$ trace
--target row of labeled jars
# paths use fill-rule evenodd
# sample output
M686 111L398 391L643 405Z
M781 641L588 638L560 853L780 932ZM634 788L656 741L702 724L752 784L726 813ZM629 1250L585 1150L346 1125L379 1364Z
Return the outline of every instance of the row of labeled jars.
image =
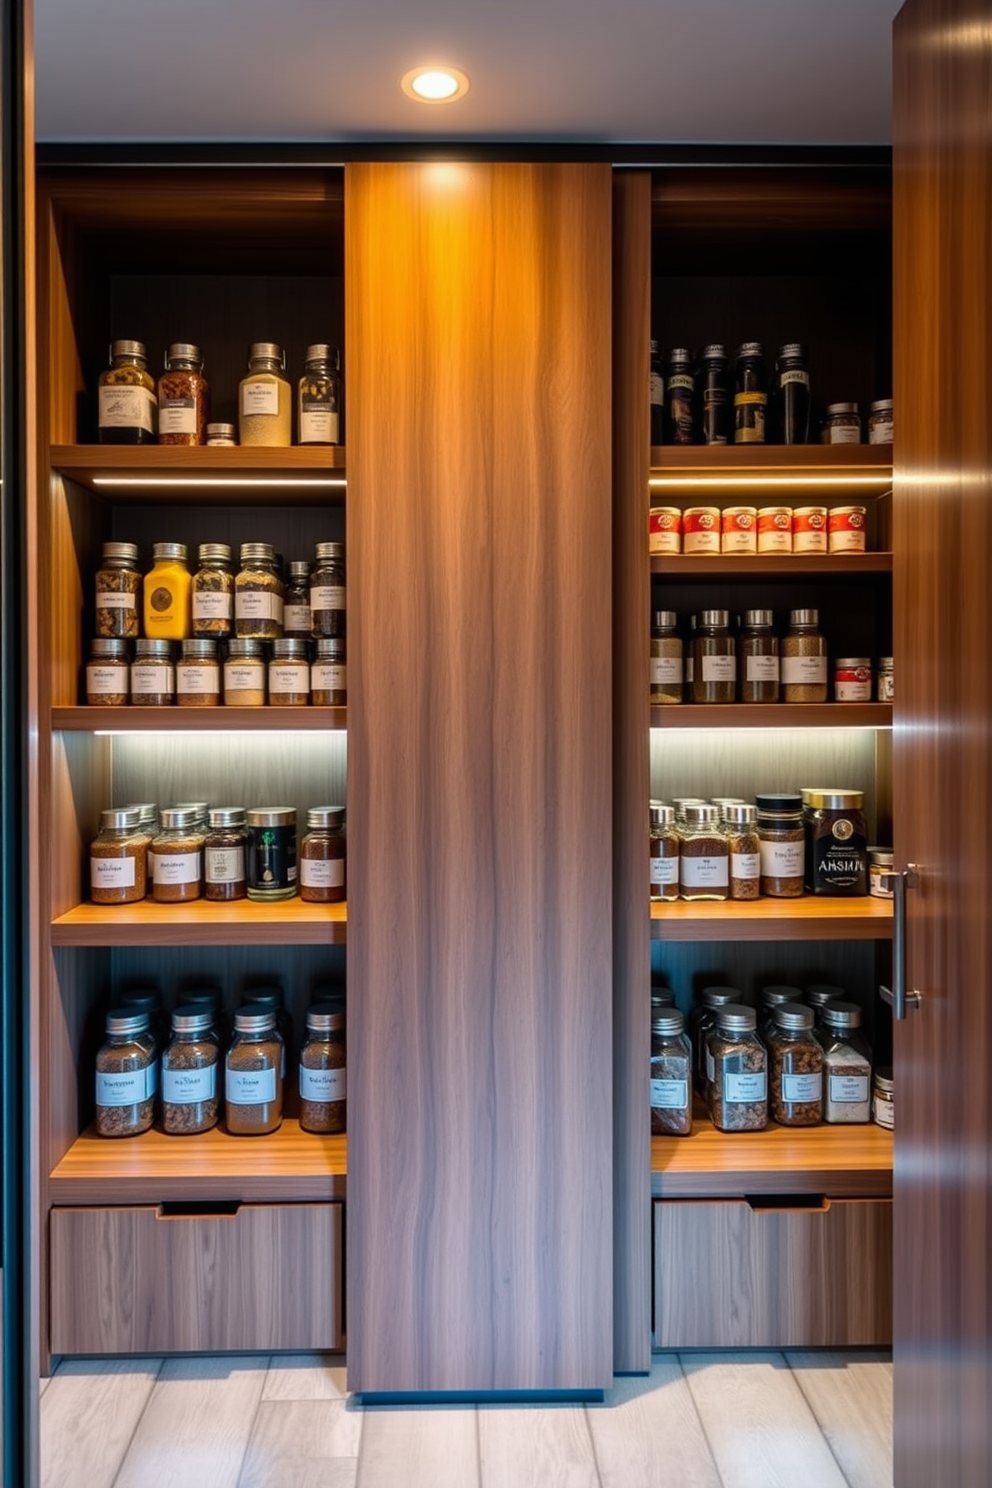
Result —
M156 830L154 806L134 805L102 811L100 830L89 849L91 902L107 906L133 904L147 897L162 904L185 904L201 898L222 902L246 899L268 902L296 896L310 903L338 903L346 898L346 848L344 807L318 806L307 811L307 831L298 846L295 807L214 807L203 801L162 809Z
M200 1004L177 1007L171 1018L171 1036L161 1050L148 1012L132 1007L118 1008L107 1015L105 1040L95 1060L96 1133L106 1137L136 1136L152 1127L158 1105L162 1129L169 1135L197 1135L218 1125L223 1104L226 1129L232 1135L264 1135L277 1129L282 1121L287 1068L287 1036L280 1028L279 1010L265 1001L250 1001L235 1012L233 1039L223 1041L214 1012ZM340 1133L346 1130L346 1060L343 1011L336 1003L319 1003L306 1010L306 1037L299 1054L298 1081L301 1128L316 1133Z
M341 441L342 386L339 350L327 344L314 344L306 348L304 370L294 393L286 374L285 354L277 343L254 342L249 349L248 372L238 385L238 425L210 422L211 396L200 347L188 342L171 343L165 355L165 369L157 383L148 369L146 346L141 341L117 340L110 347L110 367L100 375L98 393L98 438L104 444L218 445L289 446L293 441L293 405L296 409L296 442L301 445L338 445Z
M188 638L318 639L344 637L346 617L346 587L344 543L332 541L316 543L314 561L292 560L286 578L272 544L260 542L241 543L239 572L234 574L230 546L216 542L198 546L198 568L190 573L186 544L166 542L153 544L153 566L144 576L139 567L139 546L125 542L106 542L95 581L95 626L97 638L180 640Z
M140 639L132 644L125 640L98 638L92 642L90 659L85 669L85 702L92 706L168 706L193 707L318 706L345 707L347 702L346 641L342 638L322 640L283 639L270 642L252 639L234 639L224 642L201 638L187 639L177 645L170 641Z
M867 514L865 506L811 506L795 508L777 505L768 507L732 506L652 507L649 514L649 552L658 555L684 554L688 556L713 555L864 553L867 549Z

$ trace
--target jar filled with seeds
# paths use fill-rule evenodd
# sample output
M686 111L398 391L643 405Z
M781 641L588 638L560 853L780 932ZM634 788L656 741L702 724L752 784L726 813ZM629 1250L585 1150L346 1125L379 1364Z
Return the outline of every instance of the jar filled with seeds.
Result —
M96 1133L104 1137L134 1136L148 1130L152 1125L157 1084L157 1065L154 1041L149 1029L149 1021L146 1013L120 1010L106 1014L105 1040L96 1057Z
M759 1036L767 1044L775 1029L775 1014L778 1008L786 1004L803 1004L803 990L796 986L781 984L770 984L761 988L758 1028Z
M341 637L345 635L346 615L346 582L344 560L344 544L339 542L325 542L316 544L316 559L310 581L311 630L315 638Z
M95 607L96 633L98 637L134 639L139 635L138 597L141 591L142 577L138 566L139 550L136 544L121 542L103 543L101 564L95 576Z
M802 896L804 890L805 844L801 796L794 793L763 793L756 795L757 822L761 871L760 888L761 895L789 898Z
M341 1008L332 1003L320 1003L311 1006L306 1012L306 1036L299 1058L300 1127L305 1131L329 1134L343 1133L346 1129L346 1105L347 1083L345 1035L345 1015Z
M690 1012L689 1029L693 1052L693 1071L697 1089L705 1093L711 1073L708 1057L707 1042L709 1033L716 1025L716 1015L721 1008L741 1004L743 997L741 990L731 986L710 986L703 989L699 999Z
M823 1113L825 1122L840 1124L867 1123L871 1116L871 1051L861 1031L861 1010L856 1004L844 1001L831 1001L822 1008L817 1038L823 1050L824 1070L824 1098Z
M192 638L182 641L182 656L176 668L176 702L178 706L193 707L213 707L219 705L221 696L220 667L217 656L217 642L211 639Z
M208 1131L218 1124L219 1112L218 1073L220 1050L211 1012L183 1006L173 1011L171 1038L162 1055L162 1121L165 1132L174 1135L190 1135Z
M293 560L289 566L289 579L285 590L283 632L285 639L308 640L311 634L310 591L310 566L306 560Z
M827 405L823 422L821 439L822 443L830 445L843 444L859 444L861 440L861 424L857 403L847 402L839 402Z
M683 1015L678 1009L670 1008L653 1013L650 1064L651 1135L690 1135L692 1122L691 1046L684 1029Z
M729 896L731 900L756 900L760 895L760 844L756 822L756 807L746 804L725 804L722 809L730 861L730 871Z
M130 681L129 647L127 640L97 638L91 644L90 659L85 670L85 699L88 706L122 706L128 702Z
M736 645L729 629L729 612L721 609L701 611L692 641L693 665L692 699L697 703L734 703L736 694Z
M165 370L158 383L158 443L165 445L198 446L205 444L210 408L210 390L203 373L203 358L199 347L189 343L173 343L168 348L165 361Z
M892 399L874 400L870 405L868 419L869 445L892 444L894 435L894 404Z
M157 427L156 383L147 369L147 357L145 345L139 341L117 340L112 343L110 350L110 368L100 374L98 390L98 439L101 444L147 444L155 441Z
M140 811L136 808L122 808L101 811L100 831L89 848L91 902L103 905L120 905L138 902L146 896L147 843L140 831Z
M253 343L249 350L248 375L240 382L238 403L240 442L242 446L285 447L292 443L292 389L285 375L285 356L281 347L274 343Z
M650 644L650 703L654 706L681 704L683 700L683 642L676 632L677 618L675 611L659 610L654 612Z
M251 808L246 812L247 834L247 895L249 899L264 901L288 898L296 894L297 874L296 809L288 807Z
M715 1026L706 1038L709 1067L712 1071L708 1086L710 1116L715 1127L720 1131L761 1130L767 1126L767 1051L757 1035L755 1009L742 1005L731 1005L718 1009Z
M729 852L727 839L721 831L719 808L707 805L686 807L686 821L681 833L679 866L681 899L688 901L724 901L729 896Z
M347 700L346 641L342 638L331 638L316 641L316 656L311 666L311 694L313 705L318 706L345 707Z
M889 1067L881 1067L875 1071L873 1079L872 1116L874 1123L889 1130L894 1130L894 1089L893 1070Z
M140 639L135 643L135 656L131 666L131 701L134 706L169 706L175 703L175 672L172 643L168 640Z
M323 806L309 809L307 813L307 832L300 843L299 864L299 897L307 902L318 903L342 902L346 896L346 847L344 806Z
M303 374L298 383L298 441L300 445L324 445L335 446L340 444L341 379L339 350L326 344L314 344L306 349Z
M753 609L745 611L743 628L738 646L740 699L743 703L775 703L779 701L780 677L779 642L773 631L773 612L765 609Z
M273 642L272 651L268 672L269 705L290 707L307 706L310 701L310 667L308 659L308 643L302 640L282 639Z
M191 585L192 631L195 637L226 639L233 633L234 582L231 548L228 544L208 543L198 547L198 570L193 576Z
M204 898L213 901L231 901L245 898L247 893L245 809L241 807L215 807L208 810L206 834L204 840Z
M235 582L235 632L238 638L277 639L283 637L284 603L284 585L277 568L274 548L269 543L243 543L240 549L240 569Z
M224 665L224 703L228 706L264 706L266 701L266 673L265 648L263 642L249 639L235 639L228 642L228 653Z
M790 612L790 627L781 645L781 700L786 703L824 703L827 699L827 644L819 629L819 612L815 609L798 609Z
M768 1046L770 1089L770 1113L776 1124L792 1127L818 1126L822 1118L823 1078L823 1052L812 1032L814 1018L812 1010L802 1005L791 1003L777 1006L774 1015L774 1027Z
M664 901L676 901L679 895L680 836L676 825L674 808L657 801L651 801L649 808L650 894L651 900Z
M161 831L151 844L150 853L152 872L152 898L159 903L185 903L200 898L204 834L197 826L197 809L176 807L161 810Z
M235 1033L225 1060L226 1129L233 1135L263 1135L277 1130L282 1120L284 1043L277 1030L275 1014L270 1009L255 1005L241 1008L234 1014Z

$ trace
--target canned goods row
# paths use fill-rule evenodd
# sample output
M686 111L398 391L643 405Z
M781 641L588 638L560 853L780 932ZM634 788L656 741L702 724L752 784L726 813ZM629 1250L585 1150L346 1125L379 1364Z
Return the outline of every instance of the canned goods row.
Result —
M649 522L649 546L651 554L793 554L866 552L867 516L865 506L750 507L736 506L723 508L704 506L684 508L661 506L651 508Z

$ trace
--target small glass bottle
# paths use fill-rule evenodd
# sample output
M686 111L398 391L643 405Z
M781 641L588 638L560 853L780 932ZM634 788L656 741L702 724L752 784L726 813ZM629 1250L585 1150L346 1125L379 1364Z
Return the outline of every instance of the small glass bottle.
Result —
M827 406L823 423L821 439L823 444L861 444L861 424L857 403L847 402L839 402Z
M790 1127L806 1127L820 1124L822 1117L823 1085L823 1052L812 1031L814 1018L812 1009L793 1003L779 1005L774 1012L774 1029L768 1044L770 1087L770 1115L777 1124Z
M757 1035L755 1009L741 1005L730 1005L719 1009L716 1016L716 1027L710 1031L707 1040L707 1053L713 1073L708 1085L710 1115L715 1127L720 1131L761 1130L767 1126L767 1051Z
M760 891L763 896L788 898L801 897L804 891L805 843L801 795L791 793L763 793L756 795L757 817L761 871Z
M231 549L227 544L206 543L198 547L198 570L193 576L191 584L192 633L194 637L227 638L233 633L234 580Z
M748 804L728 803L721 808L724 822L730 859L730 900L756 900L760 895L760 845L756 823L756 807Z
M136 544L120 542L103 543L101 564L95 576L95 605L96 635L101 638L137 638L139 633L138 596L141 590L142 577L138 567L139 550Z
M214 985L200 987L186 988L179 993L177 1010L186 1010L208 1015L211 1029L216 1037L220 1048L224 1049L228 1040L228 1022L223 1009L220 992Z
M282 1120L284 1043L277 1030L275 1014L271 1010L256 1005L240 1008L234 1016L235 1034L225 1060L226 1128L233 1135L263 1135L277 1130Z
M341 442L340 431L341 393L340 356L338 349L325 344L307 346L304 362L305 371L298 384L298 441L300 445L338 446Z
M310 699L310 667L308 659L308 641L283 638L273 642L268 671L269 704L273 706L294 707L308 706Z
M215 807L208 810L206 834L204 840L204 897L211 901L231 901L245 898L247 892L246 869L246 845L245 810L241 807Z
M344 558L344 544L339 542L325 542L316 544L316 559L310 580L311 631L313 636L318 639L344 636L346 621L346 582Z
M873 1083L872 1116L874 1123L888 1130L894 1130L894 1087L893 1070L889 1067L880 1067L874 1072Z
M827 644L819 629L819 612L815 609L795 609L790 612L790 627L781 644L781 698L784 703L826 703L828 683Z
M685 1033L683 1015L679 1010L672 1008L653 1014L650 1065L651 1121L651 1135L690 1135L692 1125L692 1092L691 1071L692 1053L689 1039Z
M235 425L227 422L211 422L206 425L206 446L231 448L236 447L237 443L235 435Z
M303 1130L316 1133L333 1134L346 1132L346 1110L347 1080L344 1011L333 1003L317 1003L306 1010L306 1037L300 1053L299 1065L300 1125Z
M844 1001L831 1001L822 1008L817 1038L823 1050L824 1062L824 1121L833 1124L867 1123L871 1116L871 1050L860 1030L861 1010L856 1004Z
M650 645L650 703L654 706L682 704L683 699L683 642L676 632L677 616L674 611L660 610L654 612Z
M159 903L186 903L199 898L201 891L204 833L196 826L197 814L195 808L174 808L162 809L160 833L151 844L150 853L152 872L152 898Z
M687 348L673 348L669 355L667 373L665 380L665 443L676 445L691 445L694 441L694 403L695 385L692 368L692 354Z
M702 610L691 642L694 660L692 690L693 701L698 703L732 704L736 699L736 641L729 631L729 612L721 609Z
M219 705L221 696L220 677L220 667L217 655L217 643L214 639L193 638L182 641L182 656L176 668L176 706L195 707L213 707Z
M174 1009L171 1022L171 1038L162 1055L162 1122L164 1131L171 1135L195 1135L216 1127L219 1117L218 1073L220 1050L211 1012L187 1007Z
M147 444L155 441L157 424L156 382L148 371L145 345L139 341L117 340L112 343L110 350L110 368L100 374L98 390L98 439L101 444Z
M766 414L768 398L768 383L761 342L743 343L738 350L736 362L736 388L734 398L734 440L737 444L764 443L766 439Z
M284 584L277 567L274 548L270 543L254 542L240 544L240 569L235 581L235 633L238 638L278 639L283 637L284 605Z
M140 813L135 807L101 811L99 832L89 848L91 902L103 905L123 905L140 901L146 896L146 843L140 832Z
M307 832L300 843L299 864L299 895L303 901L315 903L343 902L346 897L346 858L345 811L342 806L310 808L307 813Z
M203 373L203 358L199 347L190 343L173 343L168 348L165 360L165 371L158 382L158 443L165 445L198 446L205 444L210 408L210 390Z
M662 445L664 441L664 377L662 360L658 341L651 339L650 344L649 389L650 423L650 442L653 447Z
M147 1019L156 1062L168 1038L169 1026L168 1018L163 1009L161 991L157 985L149 983L129 988L120 995L118 1012L143 1014Z
M693 1066L695 1083L698 1090L705 1095L712 1072L707 1051L708 1034L716 1025L717 1011L726 1006L733 1006L741 1003L743 994L738 988L727 986L710 986L703 989L699 999L690 1011L689 1029L693 1052Z
M744 624L739 643L739 668L740 700L744 703L775 703L779 701L780 680L779 642L773 631L773 614L771 610L752 609L745 611Z
M657 801L651 801L649 810L650 874L650 899L660 901L676 901L679 897L680 837L676 826L674 808Z
M692 902L711 901L725 901L729 894L729 855L727 838L720 829L720 808L708 805L686 806L686 823L681 832L679 868L680 878L680 895L683 900Z
M264 644L260 641L249 639L237 639L229 641L223 670L224 700L225 706L244 707L264 706L266 702L266 683L267 673Z
M85 700L88 706L122 706L128 702L130 675L128 641L121 639L109 639L97 638L91 644L90 659L85 670Z
M154 1039L151 1035L147 1013L116 1010L107 1014L105 1028L106 1038L96 1057L96 1133L104 1137L134 1136L149 1129L152 1125L157 1084L157 1064Z
M312 634L310 604L310 566L306 560L293 560L289 566L289 579L285 589L284 604L283 634L285 639L308 640Z
M135 644L135 656L131 666L131 701L133 706L169 706L175 703L175 671L172 641L140 639Z
M311 697L314 706L344 707L347 703L346 641L342 638L319 639L316 643L316 656L311 666Z
M727 368L727 354L724 345L714 344L703 348L697 386L697 402L701 410L702 443L706 444L725 445L730 442L732 431L732 410L731 393Z
M253 343L249 350L248 375L240 382L238 403L240 442L242 446L273 447L289 447L292 442L292 388L284 375L285 357L281 347L274 343Z
M145 577L143 605L145 636L150 639L181 640L191 635L191 576L187 567L187 549L185 544L166 542L153 544L153 567Z
M870 405L868 421L869 437L869 445L893 444L894 419L893 414L894 405L892 398L873 401Z
M784 984L769 984L761 988L758 1027L759 1035L766 1044L774 1031L776 1010L784 1004L803 1004L803 994L801 988Z
M793 343L779 347L776 363L773 408L775 437L784 445L800 445L809 443L810 405L810 383L807 365L807 349L803 344Z
M878 661L877 684L877 701L890 703L894 701L894 659L890 656L881 656Z

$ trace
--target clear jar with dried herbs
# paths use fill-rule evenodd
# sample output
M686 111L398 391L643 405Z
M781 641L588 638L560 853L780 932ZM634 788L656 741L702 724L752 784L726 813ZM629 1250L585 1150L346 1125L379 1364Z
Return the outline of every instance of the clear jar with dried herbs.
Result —
M758 793L756 799L761 874L760 891L762 895L787 898L800 897L804 893L805 843L801 796L795 793Z
M300 1053L298 1074L300 1102L300 1126L304 1131L326 1134L338 1134L346 1131L347 1070L346 1066L345 1017L343 1010L334 1004L314 1004L306 1012L306 1037Z
M311 696L314 706L346 707L347 701L346 641L339 637L316 641L316 656L311 665Z
M774 1027L768 1043L769 1071L769 1100L771 1117L779 1126L806 1127L820 1124L822 1117L823 1087L823 1052L813 1033L814 1016L812 1010L799 1004L792 1003L779 1005L774 1012Z
M171 1021L171 1036L162 1056L162 1122L164 1131L171 1135L195 1135L216 1127L219 1117L219 1088L218 1073L220 1058L219 1044L211 1012L185 1007L174 1010Z
M155 1043L146 1013L120 1010L106 1014L105 1040L96 1057L95 1089L97 1134L104 1137L121 1137L137 1135L149 1129L153 1123L158 1070Z
M128 702L130 683L129 645L126 640L97 638L91 644L90 658L85 670L85 700L88 706L122 706Z
M265 1135L278 1129L282 1121L284 1043L277 1030L275 1012L257 1005L238 1009L234 1018L235 1033L225 1060L225 1080L226 1126L229 1133L242 1136Z
M158 382L158 443L165 445L196 446L205 445L210 409L210 389L203 372L203 356L199 347L190 343L173 343L168 348L165 360L165 370Z
M305 560L293 560L289 566L289 578L285 588L283 632L285 639L308 640L311 636L310 591L310 564Z
M346 585L344 543L339 542L324 542L316 544L316 559L310 580L311 634L316 638L344 637L346 628Z
M341 442L340 414L342 386L340 372L340 354L338 349L326 344L314 344L306 349L303 375L298 382L298 441L300 445L338 446Z
M273 642L268 671L269 705L289 707L307 706L310 701L310 667L308 657L308 642L284 638Z
M714 1126L721 1131L763 1130L767 1126L768 1054L756 1031L756 1014L754 1009L743 1005L731 1005L720 1008L716 1016L716 1026L710 1031L707 1041L708 1060L712 1073L708 1086L709 1110Z
M90 846L90 895L93 903L103 905L124 905L137 902L145 898L147 885L146 841L140 830L140 812L135 808L120 808L101 811L99 833Z
M240 445L245 446L268 447L289 447L292 442L292 389L285 375L285 356L281 347L274 343L253 343L249 350L248 375L240 382L238 404Z
M694 702L708 704L733 704L736 694L736 649L735 640L729 629L729 612L721 609L701 611L692 640L693 665L692 697Z
M827 700L828 672L826 642L819 628L819 612L815 609L797 609L791 611L789 629L781 644L781 700L786 703L822 703Z
M650 899L658 901L676 901L679 897L680 835L676 824L674 808L653 800L649 807Z
M192 579L191 588L192 629L194 638L226 639L232 634L235 584L230 545L209 542L198 547L198 568Z
M169 706L175 704L175 667L173 659L173 646L171 641L154 639L139 639L135 644L135 656L131 666L130 687L132 705L148 707Z
M815 1033L823 1052L824 1068L824 1121L833 1124L867 1123L871 1116L871 1050L860 1029L862 1019L860 1006L841 1000L831 1000L821 1009L819 1026Z
M100 374L98 390L98 439L101 444L147 444L155 441L157 426L157 405L155 380L147 369L146 345L138 341L116 340L110 346L110 367Z
M680 898L693 902L727 900L729 893L729 852L727 839L721 830L719 808L707 805L686 807L686 820L680 834Z
M121 542L103 543L101 563L95 577L95 607L96 635L101 638L136 639L139 633L138 597L141 591L142 577L138 566L139 550L136 544Z
M307 813L307 831L300 844L299 861L299 895L305 902L320 903L343 902L346 896L346 843L344 806L323 806L309 809Z
M238 638L247 638L272 640L282 638L284 617L284 583L278 570L274 548L271 544L261 542L243 543L240 549L240 569L235 582L235 633Z
M674 611L659 610L654 612L650 644L650 702L652 706L659 706L681 704L683 700L683 643L676 630L677 616Z
M760 845L756 821L756 807L746 804L729 803L721 807L730 858L729 896L731 900L756 900L760 895Z
M201 892L204 834L197 826L197 810L191 807L164 808L160 814L161 830L150 846L152 877L152 898L159 903L187 903L199 898Z
M219 705L221 696L220 673L216 640L202 638L193 638L182 641L182 654L176 668L176 706L193 707L213 707Z
M780 678L779 641L773 630L773 612L765 609L746 610L738 648L740 699L742 703L774 703L779 700Z
M692 1118L691 1045L685 1031L682 1012L671 1007L652 1016L650 1068L651 1127L652 1135L687 1135L691 1134Z
M245 898L247 894L245 809L241 807L215 807L208 810L206 835L204 839L204 898L213 901L231 901Z

